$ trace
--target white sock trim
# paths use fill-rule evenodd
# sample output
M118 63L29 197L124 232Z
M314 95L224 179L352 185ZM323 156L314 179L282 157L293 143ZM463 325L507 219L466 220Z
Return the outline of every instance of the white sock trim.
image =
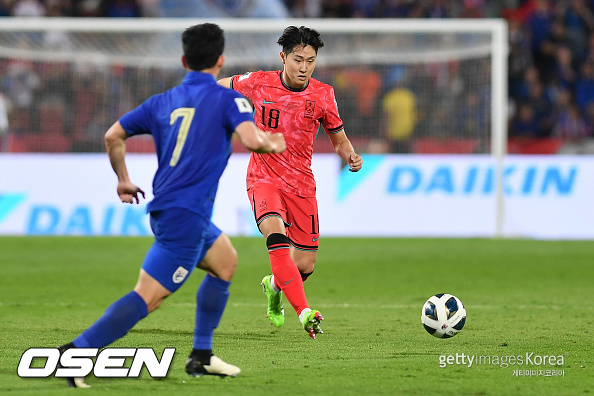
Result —
M302 324L303 322L303 318L313 310L310 308L305 308L299 315L299 319Z
M270 279L271 286L272 290L276 293L279 293L280 291L276 286L274 280L274 275L272 275Z

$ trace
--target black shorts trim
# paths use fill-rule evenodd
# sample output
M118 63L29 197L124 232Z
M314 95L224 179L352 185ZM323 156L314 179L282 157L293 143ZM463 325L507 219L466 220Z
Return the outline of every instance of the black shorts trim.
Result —
M296 249L304 251L318 251L319 247L318 246L304 245L295 243L294 241L290 240L291 245Z
M275 212L266 212L259 217L255 218L256 222L258 225L264 220L269 217L277 217L281 219L286 227L290 227L292 224L285 221L279 213ZM255 216L255 211L254 213L254 218Z

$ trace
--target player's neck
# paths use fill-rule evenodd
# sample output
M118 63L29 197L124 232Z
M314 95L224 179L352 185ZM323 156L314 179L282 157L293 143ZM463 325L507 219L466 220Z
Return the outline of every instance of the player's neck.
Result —
M200 72L201 72L213 75L215 79L217 79L219 75L221 68L216 66L211 68L200 70Z
M284 84L289 87L296 90L300 90L307 86L309 80L304 83L305 84L296 83L292 80L288 79L286 71L284 71L281 73Z

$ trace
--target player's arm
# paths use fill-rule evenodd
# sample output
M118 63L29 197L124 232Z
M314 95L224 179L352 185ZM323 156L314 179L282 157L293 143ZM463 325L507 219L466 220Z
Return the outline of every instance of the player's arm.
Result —
M280 153L284 151L286 147L286 144L282 133L271 133L260 130L252 121L243 121L236 127L235 131L238 135L241 142L245 147L252 151L259 153Z
M127 203L139 203L139 199L138 194L140 193L144 199L145 193L130 181L125 161L125 156L126 150L125 139L129 136L117 120L108 130L105 135L105 144L107 153L109 157L112 168L116 174L118 179L117 192L122 202Z
M334 133L329 134L330 139L336 152L349 166L349 170L353 172L357 172L362 168L363 160L361 156L356 153L353 147L344 130Z
M218 82L218 84L226 88L231 88L231 81L232 77L227 77L225 78L220 79L216 82Z

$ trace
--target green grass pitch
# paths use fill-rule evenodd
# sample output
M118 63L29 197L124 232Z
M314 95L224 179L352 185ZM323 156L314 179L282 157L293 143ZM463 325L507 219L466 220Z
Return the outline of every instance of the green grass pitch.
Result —
M166 300L161 308L140 322L129 334L112 345L123 347L154 347L159 355L166 346L178 348L167 379L151 379L144 371L138 379L89 378L90 390L67 389L62 379L20 379L16 373L21 354L30 347L54 347L70 341L101 315L108 305L133 288L144 254L152 242L151 238L21 237L0 237L0 394L59 395L67 394L166 395L394 395L572 395L591 394L594 384L593 292L594 244L590 241L550 241L478 239L323 239L315 273L305 284L309 304L324 313L323 334L315 341L308 338L287 302L285 327L276 330L265 318L265 297L258 282L269 270L268 258L262 238L232 238L240 257L226 312L214 336L214 351L225 360L242 367L242 374L235 379L193 378L184 374L184 362L192 344L195 290L204 273L197 270L180 291ZM421 306L430 295L446 291L460 297L467 309L466 327L456 337L444 340L427 335L420 322ZM536 356L563 356L563 366L480 364L439 366L440 356L482 356L500 359L529 354ZM535 375L519 377L513 374L519 370L534 370ZM553 369L564 376L545 376Z

